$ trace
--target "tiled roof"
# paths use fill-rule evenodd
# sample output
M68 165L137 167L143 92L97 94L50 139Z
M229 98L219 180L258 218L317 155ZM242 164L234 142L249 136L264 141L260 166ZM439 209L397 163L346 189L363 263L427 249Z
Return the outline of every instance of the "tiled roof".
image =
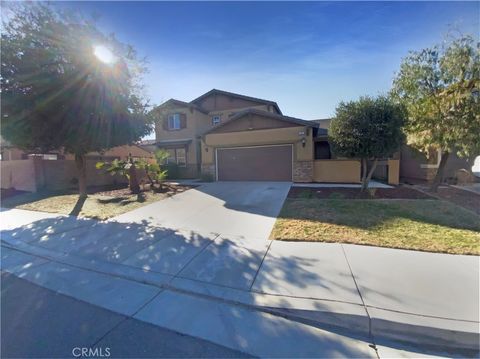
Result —
M253 114L266 117L273 118L278 120L297 124L303 126L308 126L316 129L318 128L318 124L312 121L308 121L292 117L281 115L276 114L269 112L251 108L252 109L247 109L239 112L232 116L230 120L223 123L209 130L205 134L212 132L221 127L229 123L245 116L249 114Z
M224 95L238 98L250 101L266 104L274 106L281 115L282 113L277 103L273 101L257 98L243 95L230 92L217 89L213 89L198 97L190 102L192 104L198 102L204 98L213 94L220 94Z

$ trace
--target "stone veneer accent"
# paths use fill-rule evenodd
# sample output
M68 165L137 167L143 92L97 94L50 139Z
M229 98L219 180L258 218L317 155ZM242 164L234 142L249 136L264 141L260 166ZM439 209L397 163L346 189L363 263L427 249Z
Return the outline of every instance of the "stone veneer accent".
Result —
M293 181L296 182L312 182L314 173L313 161L295 161L293 164Z
M215 170L215 165L213 164L202 164L201 167L201 174L204 175L211 176L213 181L214 180L216 179L215 176L216 175Z

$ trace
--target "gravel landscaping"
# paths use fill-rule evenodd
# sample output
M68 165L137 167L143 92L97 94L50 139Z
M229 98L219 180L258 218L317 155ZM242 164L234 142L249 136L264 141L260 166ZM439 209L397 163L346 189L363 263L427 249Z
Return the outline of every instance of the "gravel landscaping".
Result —
M176 185L169 184L163 186L162 190L150 191L147 186L138 194L132 194L127 187L118 188L106 187L89 188L89 194L87 198L83 200L79 199L78 193L66 192L52 192L20 193L6 198L2 197L2 207L66 214L103 220L122 214L150 203L155 202L185 191L194 186Z

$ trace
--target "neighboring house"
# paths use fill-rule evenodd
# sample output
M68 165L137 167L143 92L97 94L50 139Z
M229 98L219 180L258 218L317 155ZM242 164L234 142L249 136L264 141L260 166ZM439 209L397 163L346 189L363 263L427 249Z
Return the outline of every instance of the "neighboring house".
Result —
M0 136L0 161L7 161L24 160L35 157L40 158L47 160L52 160L63 159L63 156L61 152L57 151L46 153L32 153L26 152L16 147L12 146L9 142L5 140Z
M2 140L0 148L0 160L3 161L24 160L36 158L40 158L44 160L74 160L75 155L66 153L62 151L51 151L47 153L31 152L25 151L10 145L7 141ZM130 154L135 159L153 159L154 157L153 151L151 151L139 145L133 144L135 145L130 145L118 146L100 153L98 152L93 152L86 154L87 160L109 161L115 159L127 159Z
M149 151L141 146L136 144L128 145L118 146L110 149L103 152L91 152L86 155L87 160L110 161L115 159L126 160L131 155L133 159L153 159L154 155L152 151ZM65 159L70 160L74 160L74 155L70 154L65 155Z
M401 151L401 164L400 177L406 182L428 182L433 180L439 166L442 154L442 151L433 151L428 157L424 154L407 145L403 145ZM469 172L473 171L474 157L470 160L459 158L455 153L449 155L448 161L444 170L444 178L447 182L451 182L455 183L457 180L458 172L465 170Z
M138 145L139 146L143 149L150 153L154 154L155 152L158 148L156 145L156 140L143 140L139 142Z
M156 126L156 147L166 149L170 154L170 161L178 166L182 177L191 178L201 176L209 176L216 180L261 180L307 182L360 182L360 162L352 159L334 159L331 154L327 134L328 120L308 121L283 115L276 102L214 89L189 102L171 99L152 110L157 119ZM398 160L390 172L389 182L398 183Z
M30 191L34 192L40 189L57 190L76 188L78 180L78 174L73 155L64 153L60 151L53 153L28 153L7 145L4 141L2 142L2 161L0 161L0 187L6 189L14 188L18 190ZM95 164L99 161L110 161L114 159L127 159L130 155L135 159L145 159L154 161L154 154L136 145L125 145L116 147L102 153L90 153L86 155L87 175L87 186L94 186L115 185L126 182L123 176L112 176L104 170L97 169Z

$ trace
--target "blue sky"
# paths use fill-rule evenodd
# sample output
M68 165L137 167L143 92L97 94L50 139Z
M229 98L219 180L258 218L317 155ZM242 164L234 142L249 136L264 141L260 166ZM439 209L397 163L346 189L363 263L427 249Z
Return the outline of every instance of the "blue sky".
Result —
M76 8L87 14L100 14L99 27L106 32L114 32L121 41L131 43L141 55L148 57L150 72L144 79L151 102L158 105L171 97L188 101L213 88L225 90L276 101L285 114L306 119L325 118L333 115L336 104L342 100L355 99L362 95L375 95L388 91L395 71L408 51L420 49L440 42L450 27L478 36L480 2L202 2L74 2L62 5Z

